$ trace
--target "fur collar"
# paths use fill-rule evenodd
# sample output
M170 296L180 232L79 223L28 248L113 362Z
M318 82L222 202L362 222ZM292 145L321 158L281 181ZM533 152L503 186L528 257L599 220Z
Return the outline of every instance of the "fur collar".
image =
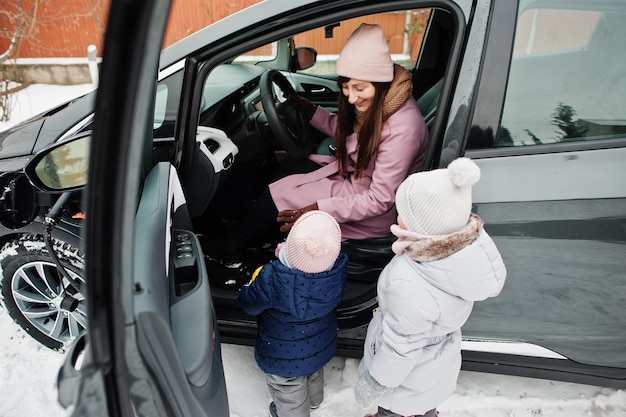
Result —
M478 215L471 213L468 223L460 230L451 234L434 236L430 235L423 235L403 229L395 224L391 226L391 232L399 239L392 246L393 252L399 255L405 252L411 259L418 262L427 262L439 260L449 256L459 251L474 242L480 234L483 228L484 222Z

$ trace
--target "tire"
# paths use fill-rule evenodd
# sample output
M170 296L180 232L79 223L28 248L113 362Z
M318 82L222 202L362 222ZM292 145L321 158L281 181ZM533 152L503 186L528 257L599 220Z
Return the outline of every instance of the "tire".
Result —
M86 306L84 294L84 258L78 249L66 243L54 239L53 245L56 254L70 277L83 285L80 293L58 269L49 254L42 236L26 235L18 239L10 241L4 245L0 251L0 292L3 303L10 317L30 335L36 340L47 347L55 350L64 351L80 333L84 331L87 323Z

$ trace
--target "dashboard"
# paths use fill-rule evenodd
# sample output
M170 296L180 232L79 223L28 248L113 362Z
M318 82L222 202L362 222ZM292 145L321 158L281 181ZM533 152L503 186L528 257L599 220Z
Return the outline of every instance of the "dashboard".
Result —
M259 80L261 76L267 69L257 66L237 64L222 64L214 69L209 75L205 84L201 108L200 125L213 127L223 130L229 136L235 132L247 118L251 114L256 111L261 111L259 92Z

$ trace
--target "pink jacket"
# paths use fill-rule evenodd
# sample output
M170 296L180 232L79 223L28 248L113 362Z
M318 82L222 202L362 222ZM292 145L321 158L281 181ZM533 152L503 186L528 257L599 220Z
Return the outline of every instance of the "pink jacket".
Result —
M428 134L424 121L414 100L409 99L384 123L379 148L360 178L355 180L352 170L357 157L357 137L355 132L347 138L347 151L352 163L348 170L351 171L348 176L340 175L336 158L324 155L310 155L308 158L324 166L310 173L291 175L270 184L270 192L278 210L297 209L317 202L319 209L332 215L341 225L343 239L361 239L386 236L390 234L390 225L396 222L395 193L399 185L408 175L418 169L425 153ZM319 107L309 123L327 135L334 137L337 123L337 115Z

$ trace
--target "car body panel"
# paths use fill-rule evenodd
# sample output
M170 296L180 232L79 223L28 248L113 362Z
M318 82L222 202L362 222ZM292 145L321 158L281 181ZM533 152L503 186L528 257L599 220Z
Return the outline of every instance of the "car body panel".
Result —
M603 150L502 157L474 158L481 168L483 178L474 189L475 210L485 221L505 260L508 272L507 285L498 299L477 306L466 327L470 335L480 321L480 332L510 334L511 339L522 339L551 349L581 363L618 367L626 366L626 351L617 347L626 344L626 326L619 312L626 299L623 272L626 265L622 254L626 240L622 229L625 223L626 187L621 180L626 149ZM601 354L605 350L611 354Z
M26 155L31 153L37 137L44 123L44 119L38 119L7 131L0 134L0 157L7 158Z
M95 93L91 92L68 102L55 110L54 114L47 115L32 152L36 152L44 148L53 142L63 138L70 133L78 133L78 130L85 127L79 123L86 120L92 114L95 102Z

